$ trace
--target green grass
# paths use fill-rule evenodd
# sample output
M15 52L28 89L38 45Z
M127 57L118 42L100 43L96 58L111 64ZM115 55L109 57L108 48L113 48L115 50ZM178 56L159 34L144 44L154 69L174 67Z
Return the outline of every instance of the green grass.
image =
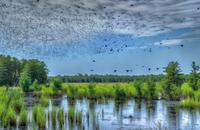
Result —
M59 127L62 128L63 128L64 122L64 112L63 108L60 108L58 111L58 119Z
M9 108L6 113L5 117L3 119L3 124L5 127L12 126L16 126L17 121L16 116L15 110L13 108Z
M39 129L44 129L45 127L46 118L45 117L45 111L44 107L38 106L34 106L32 111L33 119L36 123L38 125Z
M79 127L82 123L82 112L77 112L76 115L76 122L78 126L79 124Z
M180 108L189 109L193 109L200 108L200 102L196 101L192 99L185 99L181 101L179 105Z
M19 116L19 125L22 126L27 126L28 116L27 118L28 115L26 110L22 110Z
M68 113L68 119L71 125L72 124L73 124L75 120L75 108L74 107L70 107Z
M41 96L39 102L43 107L47 107L49 105L49 101L51 99L47 96Z
M56 116L57 108L55 107L52 108L51 116L52 120L52 125L54 129L56 126Z

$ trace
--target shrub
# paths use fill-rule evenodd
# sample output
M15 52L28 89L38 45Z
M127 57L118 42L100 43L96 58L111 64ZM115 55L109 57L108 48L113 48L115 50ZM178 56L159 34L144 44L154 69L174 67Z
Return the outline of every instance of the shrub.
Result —
M126 93L125 93L124 89L123 89L118 86L117 86L115 90L116 95L115 93L116 97L116 99L122 99L126 97Z
M189 85L188 83L183 83L181 87L181 93L183 98L187 98L192 97L194 92L193 91L193 90Z
M194 91L194 97L195 101L196 101L200 102L200 90L196 90L198 91Z
M149 91L149 87L147 83L142 83L141 86L141 96L144 98L149 99L150 97Z
M34 91L39 91L40 90L40 86L38 82L38 80L35 80L32 84L29 89L29 91L33 92Z
M29 74L25 72L20 74L20 79L19 83L22 88L24 92L28 92L29 90L29 88L31 84L31 79L29 75L27 75Z

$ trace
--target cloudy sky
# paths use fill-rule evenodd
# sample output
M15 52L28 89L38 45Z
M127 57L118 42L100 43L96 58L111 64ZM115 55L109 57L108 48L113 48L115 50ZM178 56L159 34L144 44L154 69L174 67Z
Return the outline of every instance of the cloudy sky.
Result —
M163 67L165 67L169 61L178 61L184 73L189 73L191 69L191 62L195 61L200 65L200 0L108 0L21 0L0 0L0 54L11 55L20 58L38 58L46 62L50 70L49 75L65 74L69 75L81 73L96 74L122 74L127 75L152 74L158 74L163 72Z

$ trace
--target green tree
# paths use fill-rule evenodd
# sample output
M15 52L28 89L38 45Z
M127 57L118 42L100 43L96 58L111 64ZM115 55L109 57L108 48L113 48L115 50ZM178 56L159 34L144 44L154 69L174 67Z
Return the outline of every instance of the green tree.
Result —
M13 57L0 55L0 85L4 85L9 86L17 85L19 80L19 76L21 71L21 64L19 60Z
M19 80L20 85L22 88L24 92L28 92L29 91L29 87L30 87L32 83L31 84L31 79L28 74L29 73L24 73L26 72L22 73L21 72L20 78L20 82Z
M48 71L47 67L44 62L34 59L30 59L32 60L26 60L28 61L25 60L23 64L24 65L23 72L29 73L27 74L30 76L31 80L31 82L34 82L36 79L38 82L39 83L46 83L47 81L47 77Z
M183 80L180 73L181 71L180 67L178 62L170 62L166 68L166 70L164 71L166 74L164 80L164 84L165 96L168 96L166 97L172 99L177 96L174 92L176 91L174 90L178 90L174 87L178 87L182 84Z
M198 70L199 72L199 65L198 67L194 61L192 63L192 70L189 78L189 82L191 86L194 90L197 90L199 88L198 85L199 75Z
M62 86L62 78L60 76L56 76L53 80L53 88L56 92L56 90L61 90Z

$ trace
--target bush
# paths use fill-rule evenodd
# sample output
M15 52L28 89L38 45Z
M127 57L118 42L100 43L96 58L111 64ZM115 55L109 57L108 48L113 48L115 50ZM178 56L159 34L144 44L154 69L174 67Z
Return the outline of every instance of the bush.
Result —
M196 90L198 91L194 91L194 99L199 102L200 102L200 90Z
M40 90L40 86L38 82L38 80L35 80L32 84L29 89L29 91L33 92L34 91L39 91Z
M194 93L192 88L190 87L188 83L183 83L181 87L181 94L183 98L188 98L192 97Z
M24 92L28 92L29 90L30 85L31 87L31 79L27 73L25 72L20 74L20 79L19 83L22 88Z

